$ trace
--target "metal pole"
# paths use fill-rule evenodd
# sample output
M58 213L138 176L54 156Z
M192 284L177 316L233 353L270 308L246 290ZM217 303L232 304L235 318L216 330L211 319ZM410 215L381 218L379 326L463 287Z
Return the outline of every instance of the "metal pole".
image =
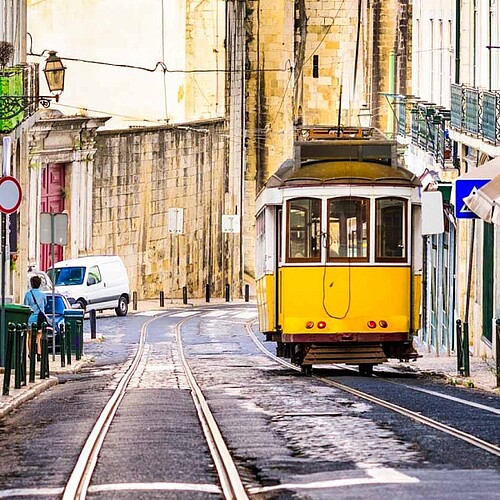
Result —
M470 298L472 282L472 272L474 252L475 234L475 219L472 219L470 244L469 255L467 287L465 308L463 330L463 376L470 376L469 363L469 346L468 323L470 303Z
M56 335L55 322L55 289L54 280L52 280L52 357L55 362L55 339ZM51 256L52 266L54 269L55 263L55 214L51 212Z
M1 217L1 292L1 303L0 326L0 366L5 366L6 332L5 303L5 284L6 280L5 271L6 247L6 214L2 212Z

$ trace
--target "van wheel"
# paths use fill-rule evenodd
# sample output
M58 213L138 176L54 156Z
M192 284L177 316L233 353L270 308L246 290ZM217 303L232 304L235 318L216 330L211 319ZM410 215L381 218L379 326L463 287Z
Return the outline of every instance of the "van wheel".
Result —
M84 300L83 299L79 299L75 302L79 305L79 307L85 314L86 308L86 304Z
M128 303L127 299L123 296L121 296L119 300L118 305L115 309L117 315L120 316L124 316L127 314L128 310Z

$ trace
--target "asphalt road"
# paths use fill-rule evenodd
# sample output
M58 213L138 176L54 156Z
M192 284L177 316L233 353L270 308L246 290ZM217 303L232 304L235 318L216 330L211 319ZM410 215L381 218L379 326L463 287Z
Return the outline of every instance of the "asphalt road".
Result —
M219 498L213 465L196 418L196 413L180 363L172 326L187 317L181 332L186 354L238 466L244 482L252 497L277 499L296 498L445 499L500 498L500 459L468 444L277 364L258 350L243 326L256 315L252 304L171 311L151 323L143 359L104 442L91 485L90 498ZM14 498L14 491L21 488L18 498L31 498L27 488L35 488L38 498L59 498L80 449L136 348L142 325L153 317L133 314L122 318L109 315L98 317L99 332L105 340L86 345L85 353L96 359L83 373L66 377L59 384L0 421L0 498ZM317 370L323 375L423 412L469 431L479 428L483 439L498 440L500 415L449 399L438 398L429 392L438 392L479 405L500 409L500 399L492 395L443 385L439 381L412 376L384 375L402 386L376 378L367 379L330 367ZM144 485L158 485L148 492ZM117 484L124 486L118 493Z

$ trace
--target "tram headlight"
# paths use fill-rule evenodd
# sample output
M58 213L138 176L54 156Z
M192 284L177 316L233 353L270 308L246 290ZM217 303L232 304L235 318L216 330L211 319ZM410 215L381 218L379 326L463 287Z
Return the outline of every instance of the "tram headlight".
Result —
M319 321L317 324L318 329L322 329L326 328L326 322L322 321Z
M383 320L380 320L379 322L379 326L383 328L387 328L388 325L387 321Z
M371 320L367 322L367 326L371 329L372 329L376 328L377 324L375 321Z
M308 321L305 326L307 330L308 329L312 329L314 326L314 322L312 321Z

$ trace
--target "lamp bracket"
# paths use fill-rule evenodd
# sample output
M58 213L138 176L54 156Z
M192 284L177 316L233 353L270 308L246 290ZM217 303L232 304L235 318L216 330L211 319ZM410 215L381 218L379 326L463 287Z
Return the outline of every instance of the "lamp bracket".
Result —
M10 96L0 95L0 120L7 120L14 117L34 104L39 104L45 108L49 108L51 99L57 99L58 96Z

